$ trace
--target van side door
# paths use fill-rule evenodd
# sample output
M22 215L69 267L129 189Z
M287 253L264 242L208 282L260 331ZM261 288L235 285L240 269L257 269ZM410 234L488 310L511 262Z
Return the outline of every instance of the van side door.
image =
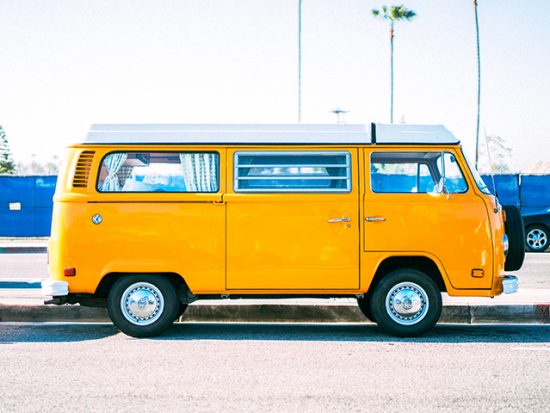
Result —
M258 147L254 148L230 148L227 155L228 165L229 188L224 198L226 202L227 266L226 280L227 290L324 290L355 289L359 288L359 211L358 150L354 148L295 149L286 147L273 148Z
M364 206L364 248L366 252L389 252L396 256L420 255L432 259L445 269L446 275L452 286L457 289L490 289L492 285L493 269L493 255L490 224L485 204L473 189L474 184L467 179L466 167L452 147L437 149L418 147L405 149L389 147L385 148L369 148L364 150L366 172Z

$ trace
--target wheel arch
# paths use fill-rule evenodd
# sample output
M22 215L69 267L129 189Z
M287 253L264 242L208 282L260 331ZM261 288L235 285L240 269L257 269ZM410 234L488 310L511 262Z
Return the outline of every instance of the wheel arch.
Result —
M163 276L171 283L178 294L178 298L190 290L185 280L181 275L172 272L158 273L159 272L151 273L147 272L143 273L139 272L112 272L104 275L95 291L94 296L100 298L106 298L116 281L126 276L134 275L155 276Z
M541 222L534 222L530 223L526 223L525 226L525 231L526 233L529 229L536 228L541 228L545 230L546 232L550 233L550 229L549 226Z
M369 287L368 294L372 293L380 281L388 274L395 270L406 268L414 269L420 271L430 277L435 283L440 291L441 292L447 292L447 287L446 280L444 279L442 271L434 260L428 257L420 255L415 255L411 256L394 256L388 257L381 261L378 266Z

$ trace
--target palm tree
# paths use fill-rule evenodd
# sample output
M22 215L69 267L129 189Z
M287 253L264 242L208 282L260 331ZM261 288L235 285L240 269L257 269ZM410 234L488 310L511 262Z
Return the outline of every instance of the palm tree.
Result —
M404 20L411 21L416 16L415 12L404 7L404 5L395 5L393 6L382 6L381 9L373 9L372 13L375 18L381 18L390 22L390 31L391 63L391 85L390 108L390 120L393 124L394 92L394 25L396 21Z
M477 0L473 0L474 6L475 17L476 33L477 55L477 67L478 71L477 84L477 114L476 135L475 160L475 164L476 170L478 166L479 152L479 140L480 118L480 92L481 76L480 67L481 69L480 60L480 49L479 30L477 5Z

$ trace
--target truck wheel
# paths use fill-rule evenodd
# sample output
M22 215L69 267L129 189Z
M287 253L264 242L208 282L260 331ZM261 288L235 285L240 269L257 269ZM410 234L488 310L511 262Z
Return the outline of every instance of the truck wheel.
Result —
M441 294L435 282L427 275L417 270L411 269L400 269L391 272L380 281L373 292L371 307L374 318L381 328L392 335L400 337L413 337L421 335L432 329L439 319L442 309L442 303Z
M165 277L154 275L131 275L119 279L113 286L109 294L107 306L109 315L116 327L126 334L135 337L149 337L159 335L171 326L172 322L177 318L180 307L175 290L169 281Z
M515 271L520 269L523 263L525 255L525 237L523 220L518 208L512 205L502 206L506 216L505 225L505 233L508 235L509 245L508 253L506 257L504 270L508 271Z
M550 235L547 229L540 225L535 225L529 227L526 232L526 245L529 251L536 252L544 252L548 248L550 239Z

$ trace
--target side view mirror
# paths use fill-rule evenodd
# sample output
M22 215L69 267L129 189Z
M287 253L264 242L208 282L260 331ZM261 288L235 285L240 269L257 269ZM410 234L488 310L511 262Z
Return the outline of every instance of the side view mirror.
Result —
M442 178L435 184L434 189L430 194L434 196L438 196L443 194L447 195L446 196L447 201L450 197L450 193L448 189L445 184L445 180L446 179Z

